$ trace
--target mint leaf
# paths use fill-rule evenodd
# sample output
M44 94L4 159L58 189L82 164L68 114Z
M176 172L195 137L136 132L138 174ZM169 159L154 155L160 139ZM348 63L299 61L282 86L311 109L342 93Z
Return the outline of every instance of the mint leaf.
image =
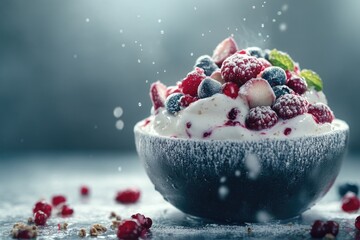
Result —
M306 81L309 87L314 87L316 91L321 91L323 88L323 84L321 79L319 75L315 72L311 70L305 69L304 69L300 72L300 76L302 76Z
M269 60L272 65L275 66L281 67L282 69L287 70L294 71L294 67L295 67L294 63L290 56L286 53L276 50L278 49L274 49L270 51L269 56Z

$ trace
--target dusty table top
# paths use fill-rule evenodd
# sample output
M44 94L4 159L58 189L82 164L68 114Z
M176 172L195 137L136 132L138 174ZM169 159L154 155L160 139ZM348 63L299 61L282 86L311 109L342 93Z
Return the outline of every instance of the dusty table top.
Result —
M46 227L39 228L39 235L37 239L78 239L77 235L80 228L89 229L92 224L99 223L108 227L108 232L97 238L110 239L116 239L116 232L110 229L111 222L109 218L110 212L114 211L125 219L133 214L139 212L151 217L154 223L151 232L147 238L152 239L229 239L233 238L260 239L310 239L309 231L311 223L316 219L337 220L340 224L340 232L337 239L360 239L360 235L354 230L353 221L358 214L348 214L341 211L336 187L339 183L348 181L360 183L358 172L360 168L360 156L347 156L336 183L329 193L314 207L297 218L285 222L274 221L269 223L257 224L230 225L218 224L188 216L173 207L162 198L155 190L145 173L136 154L84 154L39 154L1 155L0 161L0 239L11 239L9 233L14 223L22 221L26 222L28 218L32 216L32 208L35 202L42 198L50 201L51 196L58 194L64 194L68 199L69 204L74 208L75 214L69 218L64 218L53 216L49 219ZM119 190L132 186L140 188L142 193L140 201L133 205L121 205L114 201L115 193ZM91 195L85 199L80 197L79 187L84 184L90 187ZM68 230L58 230L58 223L68 222ZM251 233L247 232L250 226Z

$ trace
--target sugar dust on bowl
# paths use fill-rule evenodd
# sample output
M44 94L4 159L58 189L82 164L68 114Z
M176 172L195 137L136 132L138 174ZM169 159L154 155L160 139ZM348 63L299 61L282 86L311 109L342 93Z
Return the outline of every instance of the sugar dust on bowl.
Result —
M204 140L180 139L156 136L143 132L139 126L135 127L135 135L137 151L149 177L157 189L168 202L187 214L219 221L240 222L257 222L262 221L262 217L265 213L268 219L285 219L297 216L315 204L330 188L338 175L348 138L348 127L344 124L341 129L328 134L290 139L281 139L252 141L220 140Z

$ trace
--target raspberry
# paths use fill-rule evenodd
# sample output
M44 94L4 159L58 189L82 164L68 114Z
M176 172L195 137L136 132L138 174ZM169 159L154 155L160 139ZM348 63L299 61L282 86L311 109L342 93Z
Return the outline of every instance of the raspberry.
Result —
M189 73L188 73L187 77L182 80L180 88L183 93L186 94L196 97L197 97L198 86L199 86L202 80L206 78L206 76L203 69L196 67L195 70Z
M232 82L228 82L224 84L223 83L222 90L223 94L224 94L229 97L235 99L238 97L239 88L238 85Z
M83 196L88 196L90 191L88 187L86 186L81 186L80 189L80 194Z
M342 200L342 210L349 213L354 212L358 210L359 210L360 206L360 201L355 194L349 193L345 195Z
M312 114L312 115L314 119L317 123L323 123L327 122L330 123L333 121L334 117L334 115L330 108L326 105L321 103L314 103L316 104L311 104L308 109L308 113Z
M260 106L250 109L249 114L247 115L245 123L246 123L246 127L252 130L261 130L265 129L270 128L276 124L278 120L278 117L274 111L268 106Z
M333 221L327 221L324 225L326 233L329 234L334 235L332 236L337 236L337 235L339 231L339 224L337 222Z
M194 97L190 95L184 95L184 96L180 98L180 105L182 108L186 108L187 107L192 103L197 101L199 99L196 97Z
M66 197L62 195L55 195L57 196L53 196L52 200L52 204L53 206L57 206L66 202Z
M294 90L294 92L301 95L307 91L307 87L308 87L306 82L303 78L296 76L294 76L289 79L288 78L287 86L293 90Z
M34 221L36 225L40 225L42 226L46 224L46 221L48 217L43 211L37 211L34 215Z
M326 232L325 223L319 220L317 220L313 223L310 233L313 238L321 238L325 236Z
M142 231L142 227L136 222L138 221L130 220L126 220L122 222L121 222L118 228L117 234L118 238L123 239L138 239L140 236Z
M61 210L61 214L63 217L67 217L72 215L74 212L74 210L68 206L66 205L64 205Z
M285 119L289 119L305 113L307 112L309 103L306 99L300 96L291 94L286 94L278 98L273 106L273 110L277 113L280 118Z
M139 213L132 215L131 218L137 220L137 221L140 225L146 229L150 229L152 225L152 219L148 217L146 217L143 215Z
M46 202L44 201L40 201L36 203L33 209L33 213L35 213L39 211L40 211L44 212L49 218L51 216L52 208L52 206Z
M125 204L127 204L134 203L138 201L140 197L140 191L136 189L129 188L129 189L124 190L117 193L115 200L118 202Z
M239 85L243 84L249 80L256 77L262 70L263 66L259 60L255 57L237 53L227 58L223 63L221 68L221 72L223 79L227 82L233 82Z

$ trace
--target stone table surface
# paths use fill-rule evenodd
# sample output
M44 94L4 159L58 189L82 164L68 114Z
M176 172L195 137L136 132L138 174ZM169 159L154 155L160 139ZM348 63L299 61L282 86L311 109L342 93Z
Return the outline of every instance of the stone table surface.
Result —
M159 193L155 191L153 186L147 177L135 153L124 154L116 153L34 153L30 154L22 154L0 155L0 239L11 239L9 233L14 223L23 221L24 223L32 214L32 208L35 202L42 198L49 201L54 194L64 194L68 199L68 203L74 208L75 214L71 217L65 219L54 215L48 220L47 226L39 228L39 235L37 239L80 239L77 235L80 228L89 229L92 224L99 223L108 227L108 232L97 238L104 239L116 239L116 232L110 229L111 221L108 217L113 210L123 218L128 218L134 213L140 212L152 218L154 223L150 233L146 238L151 239L295 239L310 239L309 230L312 222L316 219L337 220L340 224L340 232L337 239L360 239L360 234L354 229L353 222L358 213L350 214L345 213L340 210L340 203L337 193L337 184L349 181L359 183L360 155L348 155L345 159L341 172L334 186L326 196L319 203L299 217L286 221L274 221L266 223L220 224L192 217L182 213L164 200ZM114 200L115 192L128 187L137 187L141 189L141 199L137 204L129 205L117 204ZM84 184L90 186L91 194L88 198L82 198L79 193L79 187ZM58 230L58 223L68 222L69 226L67 230ZM250 226L251 233L247 232Z

